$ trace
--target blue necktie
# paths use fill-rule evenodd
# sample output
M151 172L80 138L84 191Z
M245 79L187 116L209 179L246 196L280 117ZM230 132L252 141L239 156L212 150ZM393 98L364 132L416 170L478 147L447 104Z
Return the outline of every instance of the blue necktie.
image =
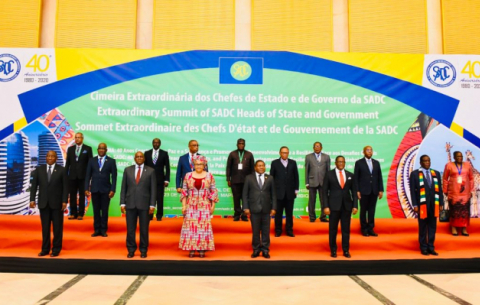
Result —
M104 158L100 157L98 162L100 170L102 167L102 159Z

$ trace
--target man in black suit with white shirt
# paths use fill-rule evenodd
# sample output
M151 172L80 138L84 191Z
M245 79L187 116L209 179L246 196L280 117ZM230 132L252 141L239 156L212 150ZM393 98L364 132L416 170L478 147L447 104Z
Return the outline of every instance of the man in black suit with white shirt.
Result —
M335 161L336 168L328 172L324 179L323 186L324 196L325 202L323 206L324 214L329 215L329 242L331 253L331 257L337 257L337 248L336 239L339 221L341 223L342 241L342 248L344 256L347 258L351 257L349 250L350 229L351 215L357 213L358 209L358 200L352 173L345 170L345 158L342 156L338 156Z
M285 227L287 236L294 237L293 228L293 217L294 201L299 190L299 177L297 164L295 160L288 158L289 154L289 148L283 145L280 149L280 158L272 161L270 170L270 174L275 180L275 184L277 200L277 210L275 216L275 237L281 236L282 232L282 226L283 210L285 210L286 220L286 227Z
M58 256L62 248L64 211L67 205L68 197L68 186L67 173L64 167L56 164L57 159L57 155L55 151L48 151L46 158L47 164L37 167L32 173L32 183L30 191L30 208L36 208L36 195L38 189L38 207L40 212L40 216L42 228L42 248L38 256L45 256L49 254L51 245L50 236L50 231L53 223L53 244L51 257Z
M357 195L360 201L360 216L361 232L363 236L379 236L374 230L374 223L377 198L380 199L383 197L384 187L380 163L372 158L373 150L371 146L365 146L363 152L365 157L356 161L354 172L354 180L357 191Z
M94 212L94 233L90 236L94 237L99 236L107 237L108 223L108 215L110 200L115 195L117 179L117 173L116 160L106 155L108 150L106 143L100 143L97 148L98 156L91 159L88 164L85 182L85 195L87 196L91 195Z
M92 149L90 146L83 144L84 136L81 132L75 134L75 144L67 149L66 165L65 165L68 175L70 187L70 213L69 220L74 219L82 220L85 212L85 179L88 162L93 156ZM79 197L78 204L78 212L77 209L77 192Z
M265 163L261 160L255 161L255 173L251 174L246 177L243 192L243 206L245 215L251 215L252 235L252 244L253 252L251 256L253 258L258 257L261 251L265 258L270 258L269 250L270 242L270 224L271 216L275 215L277 207L276 193L274 183L274 178L265 174ZM261 235L261 242L260 239L260 233Z
M157 187L157 210L156 215L157 221L161 221L163 217L164 213L164 199L165 187L169 186L170 178L170 164L168 152L160 149L161 145L161 141L158 137L152 140L152 144L153 148L149 150L145 151L145 165L151 167L155 170L156 175ZM153 219L153 214L150 215L151 219Z

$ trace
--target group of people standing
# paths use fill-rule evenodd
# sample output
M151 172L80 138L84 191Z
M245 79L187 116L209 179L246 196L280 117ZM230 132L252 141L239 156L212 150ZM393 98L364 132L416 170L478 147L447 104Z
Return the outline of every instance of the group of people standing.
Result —
M92 148L83 143L83 134L77 132L74 145L68 148L65 168L56 164L57 157L54 151L47 152L46 163L32 172L31 207L39 207L42 226L42 249L38 256L58 256L62 248L63 214L70 194L70 211L69 220L82 220L85 212L85 196L91 196L94 210L94 231L91 237L107 237L109 204L116 191L117 169L115 160L107 155L108 149L106 143L100 143L97 149L98 155L93 157ZM226 170L226 178L233 195L234 221L250 221L252 228L252 259L261 255L270 259L270 220L275 217L275 237L280 237L285 232L287 236L294 237L293 224L294 201L300 188L298 167L296 161L289 158L289 148L283 145L279 151L280 157L272 161L269 174L265 174L266 166L263 160L255 160L253 154L245 149L245 139L237 139L237 148L228 155ZM382 198L384 190L380 163L372 158L373 150L370 145L363 148L364 157L356 161L353 173L345 170L345 159L342 155L335 158L335 168L331 169L331 157L322 152L323 146L319 141L313 144L313 152L305 157L305 185L309 192L308 213L311 223L317 220L315 209L318 195L321 209L320 222L329 222L329 244L332 257L337 257L337 244L336 240L339 222L341 226L343 256L350 258L349 244L351 215L360 211L361 234L366 237L379 235L375 231L375 212L377 200ZM472 168L468 163L463 163L461 152L454 152L455 161L446 165L443 180L443 191L440 173L430 168L430 158L425 155L420 158L421 168L412 172L410 178L411 202L418 216L420 250L423 255L438 255L434 248L437 217L444 206L443 193L447 193L453 235L458 235L457 227L462 228L462 235L468 236L467 228L469 221L469 203L474 190ZM146 259L149 245L149 224L157 209L156 220L162 222L164 193L170 181L170 163L168 153L160 148L162 142L156 137L152 142L152 149L134 154L135 164L125 168L121 185L120 205L122 213L126 214L128 259L134 257L137 247L135 234L138 222L140 227L140 256ZM189 257L205 257L205 252L215 250L211 218L219 199L214 176L208 172L208 162L206 157L198 153L199 145L195 139L188 142L189 152L179 158L176 177L176 189L180 196L184 218L180 237L179 248L188 252ZM52 224L54 233L53 248L50 244L50 228ZM284 212L286 217L284 231L283 222Z

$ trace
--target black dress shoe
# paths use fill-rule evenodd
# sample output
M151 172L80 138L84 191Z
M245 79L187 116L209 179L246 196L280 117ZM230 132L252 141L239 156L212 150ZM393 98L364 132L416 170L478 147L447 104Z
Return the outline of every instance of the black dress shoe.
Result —
M378 237L378 235L375 231L371 230L369 232L368 230L368 235L371 236Z
M361 234L366 237L370 236L368 235L370 234L366 231L362 231Z
M95 233L91 234L91 237L96 237L102 235L98 232L93 232Z
M331 255L329 255L333 258L336 258L337 256L337 255L336 251L331 251Z
M129 252L127 256L127 258L133 258L134 256L134 252Z
M251 258L255 258L259 256L260 252L259 250L254 250L252 254L251 253Z
M426 250L421 250L421 254L427 256L429 255L429 252Z
M344 252L343 256L344 254L344 257L349 258L351 258L351 256L349 252L347 251L348 252Z
M291 237L295 237L294 233L293 232L289 232L288 234L287 232L287 236Z
M104 237L108 237L108 234L105 232L104 232L100 234L102 235L100 236Z
M241 219L243 221L248 222L249 220L247 216L242 216Z
M269 259L270 257L269 251L262 251L262 253L263 257Z
M159 216L161 217L157 217L157 221L162 221L163 216Z
M59 256L59 253L57 252L51 252L53 253L49 256L51 257L55 257Z
M432 250L427 250L429 254L436 256L438 256L438 253L436 251Z
M141 252L141 258L146 258L147 256L147 252Z
M313 222L311 223L315 222L315 219L310 219L310 222Z
M322 219L321 217L320 222L324 222L327 223L330 221L326 218L324 218Z
M42 252L38 253L39 258L40 257L45 256L49 254L49 252L44 251L40 251Z
M240 220L240 216L234 216L233 221L239 221Z
M275 237L280 237L281 235L281 233L275 233Z

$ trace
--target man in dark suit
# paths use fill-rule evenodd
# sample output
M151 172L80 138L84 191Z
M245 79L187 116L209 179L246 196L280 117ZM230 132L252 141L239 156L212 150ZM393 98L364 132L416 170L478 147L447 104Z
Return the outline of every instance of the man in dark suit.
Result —
M329 224L329 242L331 253L331 257L337 257L337 245L336 240L339 222L341 223L342 241L342 245L343 255L347 258L351 257L349 250L350 229L351 215L357 213L358 209L358 202L357 193L353 179L353 174L345 170L345 158L342 156L338 156L335 161L336 168L328 172L324 179L323 186L324 197L325 201L323 205L324 213L330 217Z
M189 153L186 154L180 157L178 162L176 174L176 188L178 193L181 193L183 189L183 180L186 174L190 172L194 171L193 157L198 154L199 145L196 140L190 140L188 145L189 147ZM207 167L205 167L205 170L208 171Z
M240 202L242 198L245 179L246 176L254 173L254 158L251 152L245 150L245 139L237 139L237 150L232 151L228 156L226 168L226 177L228 184L231 188L234 206L234 221L239 221L240 217L244 221L248 221L248 217L244 215L242 206Z
M280 158L272 161L270 171L270 175L274 178L277 200L277 208L275 216L275 237L281 236L282 232L282 222L283 210L285 210L286 220L286 232L287 236L294 237L293 228L293 214L294 202L299 190L299 175L296 161L288 158L289 154L289 148L283 145L280 149Z
M363 152L365 157L356 161L354 171L354 181L357 191L357 195L360 200L360 216L361 232L363 236L379 236L374 230L374 223L377 198L382 199L384 190L383 180L380 163L372 158L373 150L371 146L365 146ZM367 213L368 215L368 222L367 219Z
M269 250L270 242L270 224L271 216L274 216L277 208L277 204L275 186L273 177L265 175L265 163L261 160L255 161L255 173L251 174L246 177L243 192L243 204L244 212L247 216L251 214L252 238L252 244L253 252L251 256L253 258L258 257L261 251L265 258L270 258ZM260 239L260 233L261 235L261 242Z
M84 137L82 133L75 133L75 144L67 149L66 165L65 167L68 173L70 188L70 215L67 219L75 219L82 220L85 213L85 181L86 171L89 160L93 157L92 149L90 146L83 144ZM78 212L77 209L77 192L79 197L78 208Z
M164 197L165 187L169 186L170 176L170 164L168 152L160 149L161 143L161 139L155 138L152 142L153 148L145 152L145 165L154 168L156 176L157 186L157 210L156 215L157 221L161 221L164 213ZM153 219L153 213L150 218Z
M127 258L132 258L137 248L136 236L137 220L140 225L140 243L139 247L141 254L141 258L146 258L149 244L149 225L150 219L149 215L154 213L156 198L156 178L154 169L144 165L145 158L142 152L135 153L135 162L136 164L125 168L123 175L120 203L122 214L126 214L127 232L127 237L126 244L128 252Z
M42 248L38 256L44 256L49 254L51 245L50 238L50 229L53 224L53 243L52 252L50 257L57 257L62 249L63 229L63 212L67 206L68 194L68 184L67 173L64 167L56 164L57 159L57 155L55 151L48 151L46 158L46 165L41 165L32 172L32 183L30 191L30 207L35 209L36 205L35 201L38 188L38 207L40 212L40 216L42 228Z
M314 151L312 154L308 154L305 159L305 179L306 187L309 191L309 197L308 210L310 222L314 222L316 219L316 215L315 210L317 193L320 200L320 209L321 211L320 222L328 222L327 218L323 211L322 207L324 199L322 190L324 178L326 174L331 168L331 163L330 156L322 152L323 147L320 142L315 142L313 146Z
M423 154L420 158L420 169L414 170L410 175L409 181L410 185L411 202L415 212L418 214L420 251L422 255L433 255L437 256L439 254L435 251L434 244L436 231L437 219L439 215L439 211L443 210L444 204L444 199L442 189L442 178L439 172L430 168L431 162L430 157Z
M114 197L116 189L117 173L116 160L106 155L108 150L106 143L100 143L97 148L98 156L91 159L88 164L85 181L85 195L87 196L91 195L94 213L94 233L90 236L94 237L99 236L107 237L108 223L108 215L110 199Z

